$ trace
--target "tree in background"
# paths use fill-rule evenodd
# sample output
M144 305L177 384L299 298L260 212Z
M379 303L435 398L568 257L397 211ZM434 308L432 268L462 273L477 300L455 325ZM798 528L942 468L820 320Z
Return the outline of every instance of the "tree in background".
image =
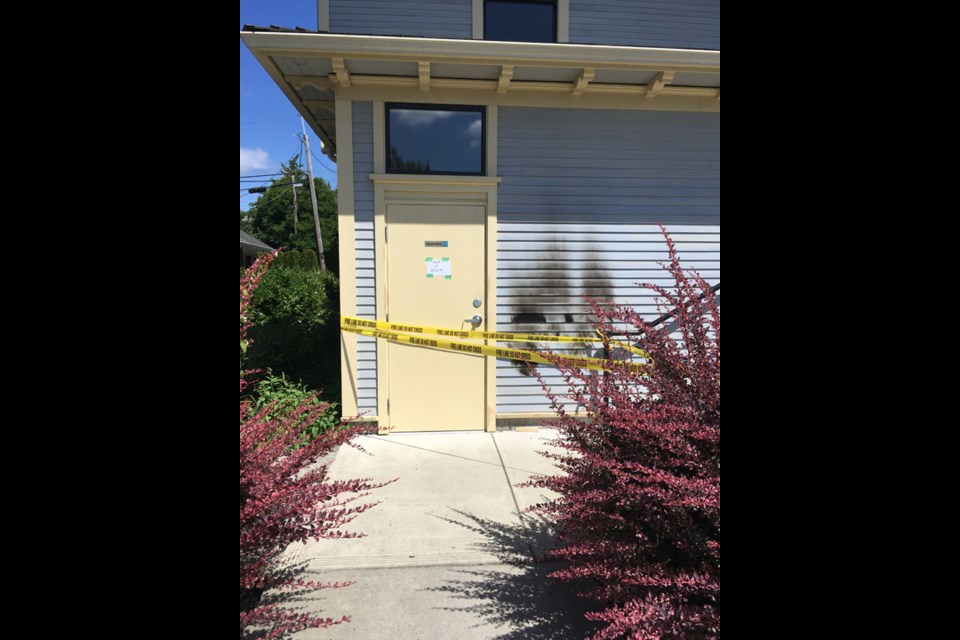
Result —
M294 382L325 393L327 399L337 402L340 392L339 341L339 285L336 275L338 270L337 195L324 180L315 179L321 230L323 236L327 273L319 273L314 224L306 173L298 167L298 160L295 156L281 169L282 174L241 219L241 228L267 244L284 250L264 276L256 295L250 331L256 342L248 355L251 366L284 376ZM294 233L293 186L296 182L304 185L298 192L299 223Z
M602 607L586 617L607 624L593 640L633 639L642 640L713 640L720 637L720 309L710 286L695 272L683 271L674 244L665 233L671 260L667 268L676 285L672 288L642 284L657 293L665 310L675 310L670 327L653 327L632 308L592 303L602 333L614 337L628 327L635 343L649 355L649 366L640 371L614 361L607 375L595 375L555 359L569 389L554 394L540 378L560 418L557 422L566 453L556 456L564 475L536 478L531 485L554 490L561 497L537 507L552 516L559 525L561 546L551 554L571 564L551 576L561 579L593 581L588 592ZM587 419L565 413L566 403L586 407Z
M317 249L307 174L298 165L298 158L294 157L281 168L282 176L273 180L267 191L248 210L249 228L245 230L270 246L288 249ZM337 192L323 179L315 178L320 224L324 247L324 256L328 270L338 273L338 215ZM299 224L294 232L293 186L296 182L305 185L297 191Z

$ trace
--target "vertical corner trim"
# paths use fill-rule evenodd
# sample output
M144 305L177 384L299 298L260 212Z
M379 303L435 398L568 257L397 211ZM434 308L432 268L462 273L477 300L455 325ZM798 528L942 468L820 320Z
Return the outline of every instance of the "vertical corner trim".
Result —
M348 100L337 100L335 104L338 151L338 243L344 249L340 253L340 307L342 315L356 315L356 280L355 237L356 229L354 183L352 103ZM341 332L341 383L343 416L354 416L358 414L358 367L356 334Z
M473 39L478 40L484 39L484 24L483 20L484 16L484 0L472 0L473 15L472 20L472 35Z
M318 0L318 31L323 32L330 32L330 0Z
M558 0L557 11L557 43L570 43L569 27L570 25L570 0Z

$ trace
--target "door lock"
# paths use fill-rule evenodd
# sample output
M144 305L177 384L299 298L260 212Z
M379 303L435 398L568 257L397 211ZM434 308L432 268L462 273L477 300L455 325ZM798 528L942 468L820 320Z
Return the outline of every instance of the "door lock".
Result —
M479 299L474 299L473 303L472 303L474 308L480 308L482 305L482 301Z

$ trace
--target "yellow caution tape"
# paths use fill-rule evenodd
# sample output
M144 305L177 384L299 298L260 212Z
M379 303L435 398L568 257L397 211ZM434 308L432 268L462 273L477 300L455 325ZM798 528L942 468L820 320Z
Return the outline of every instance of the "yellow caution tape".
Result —
M555 361L535 351L503 348L462 342L439 338L423 338L413 335L409 335L390 330L381 330L368 326L377 324L388 324L353 318L342 318L341 323L342 330L360 335L393 342L461 353L495 357L519 361L534 362L555 365ZM640 372L650 365L638 363L632 363L577 356L558 355L557 359L583 369L602 371L623 368L636 372ZM367 326L357 326L357 322L367 323Z
M434 335L446 337L490 340L498 342L546 342L592 344L600 342L604 342L602 334L598 332L599 338L559 336L519 333L453 330L415 325L408 325L349 317L341 317L341 327L361 328L381 331L416 334L421 335ZM648 356L645 352L631 345L617 341L609 341L610 344L645 357Z
M613 340L606 340L598 328L596 331L601 337L601 342L606 342L617 347L639 355L646 358L648 355L645 351L627 343Z

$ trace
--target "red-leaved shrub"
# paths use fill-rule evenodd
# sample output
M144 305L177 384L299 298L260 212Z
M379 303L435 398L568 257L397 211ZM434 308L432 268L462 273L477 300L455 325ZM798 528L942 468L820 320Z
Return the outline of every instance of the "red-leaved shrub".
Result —
M296 572L282 566L278 556L289 544L310 539L356 537L337 529L374 504L357 502L381 485L366 480L326 481L327 465L319 463L320 458L353 438L361 429L357 425L322 433L311 441L305 441L301 425L318 421L328 405L305 402L288 413L271 416L273 404L255 412L249 399L242 397L247 384L242 360L248 343L246 337L248 312L252 293L275 255L261 257L245 274L240 282L240 531L240 637L249 629L266 639L284 638L297 631L308 628L323 628L350 620L345 616L339 619L324 618L284 608L276 598L260 598L266 590L301 590L342 587L350 583L322 583L297 579Z
M676 281L673 289L643 284L657 293L664 310L677 310L666 326L653 327L631 308L592 302L600 331L609 336L626 331L634 334L630 340L649 354L650 365L642 374L616 363L605 375L586 372L556 360L568 388L562 393L551 392L540 378L559 416L560 444L566 451L554 456L565 475L537 478L530 484L559 492L560 498L537 507L558 521L560 545L551 556L569 561L569 566L551 575L559 579L592 581L588 594L604 606L586 617L606 624L593 639L627 638L636 640L720 638L720 309L711 287L694 271L683 271L674 244L664 230L671 261L665 267ZM586 420L567 414L563 404L573 402L587 409Z

